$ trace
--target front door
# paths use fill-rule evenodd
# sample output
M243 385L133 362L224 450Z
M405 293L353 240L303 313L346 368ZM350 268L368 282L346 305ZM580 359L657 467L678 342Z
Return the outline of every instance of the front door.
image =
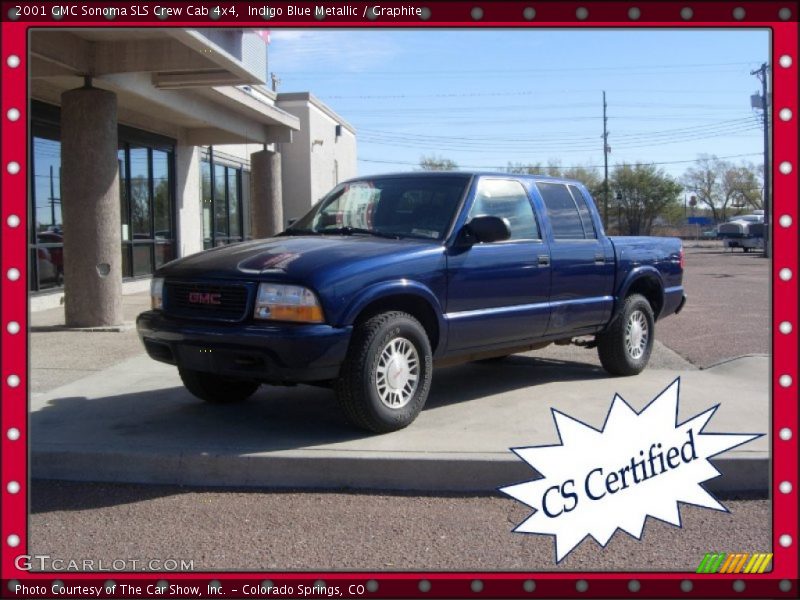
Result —
M452 248L448 255L448 294L446 314L449 328L448 341L448 353L506 346L536 338L544 334L548 323L551 268L548 244L542 237L528 193L518 181L499 178L482 178L478 183L473 203L467 221L477 216L496 216L504 219L509 226L511 237L505 242L479 243L467 248Z

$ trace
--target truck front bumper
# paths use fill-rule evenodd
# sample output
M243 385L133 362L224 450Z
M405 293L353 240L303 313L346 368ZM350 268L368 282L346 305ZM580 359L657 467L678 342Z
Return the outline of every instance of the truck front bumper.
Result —
M139 315L136 322L138 333L150 358L182 368L268 383L297 383L329 380L336 378L347 351L352 331L352 327L336 328L322 324L253 323L228 325L223 323L197 322L167 318L159 311L148 311Z

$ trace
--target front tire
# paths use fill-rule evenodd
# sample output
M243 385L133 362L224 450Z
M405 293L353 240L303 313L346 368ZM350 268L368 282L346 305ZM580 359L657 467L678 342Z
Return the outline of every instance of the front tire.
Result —
M599 358L604 369L612 375L627 376L638 374L647 366L654 342L654 317L652 308L646 298L638 294L632 294L625 299L622 309L617 318L606 331L596 337Z
M229 404L244 401L255 393L260 383L227 378L211 373L179 368L179 373L185 387L196 397L207 402L217 404Z
M401 429L413 422L425 404L429 393L432 376L432 353L429 340L423 326L412 316L399 310L376 315L356 326L348 353L335 386L335 391L346 418L355 426L377 433L384 433Z

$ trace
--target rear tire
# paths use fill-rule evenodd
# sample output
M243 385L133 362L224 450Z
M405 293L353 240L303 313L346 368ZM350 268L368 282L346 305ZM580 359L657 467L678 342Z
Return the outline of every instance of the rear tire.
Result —
M260 385L260 383L227 378L215 374L179 368L179 373L185 387L196 397L207 402L217 404L229 404L243 401L253 395Z
M420 323L411 315L397 310L376 315L356 326L347 356L335 385L336 396L349 422L358 427L377 433L384 433L401 429L413 422L425 404L429 393L432 376L432 352L426 332Z
M646 367L650 357L654 340L654 317L652 308L646 298L638 294L632 294L625 299L622 309L617 318L606 331L596 336L598 353L603 368L612 375L627 376L639 374Z

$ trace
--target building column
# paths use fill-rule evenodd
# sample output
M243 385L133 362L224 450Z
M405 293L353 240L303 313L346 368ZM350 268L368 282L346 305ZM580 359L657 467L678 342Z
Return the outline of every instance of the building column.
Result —
M250 160L251 166L252 191L251 198L251 233L253 238L264 238L271 237L284 230L281 175L281 153L269 151L265 149L251 154Z
M114 93L88 86L64 92L61 97L61 168L65 309L66 325L72 327L89 327L119 325L123 320L122 304L121 239L119 180L117 156L117 99Z

